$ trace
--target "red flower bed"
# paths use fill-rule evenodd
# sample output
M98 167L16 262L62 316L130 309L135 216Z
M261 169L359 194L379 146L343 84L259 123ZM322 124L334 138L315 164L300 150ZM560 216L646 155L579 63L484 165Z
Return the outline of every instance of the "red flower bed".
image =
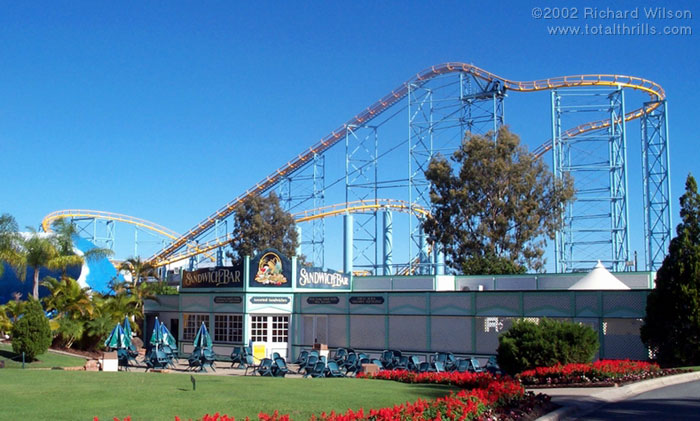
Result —
M370 379L391 380L406 383L439 384L456 386L464 389L485 388L497 381L505 381L494 377L490 373L454 372L432 372L418 373L402 370L386 370L371 374L358 373L356 377Z
M581 364L575 363L564 365L557 365L550 367L539 367L532 370L526 370L516 376L524 385L558 385L592 383L598 383L607 384L633 381L670 374L661 370L657 364L639 361L619 360L601 360L593 363Z

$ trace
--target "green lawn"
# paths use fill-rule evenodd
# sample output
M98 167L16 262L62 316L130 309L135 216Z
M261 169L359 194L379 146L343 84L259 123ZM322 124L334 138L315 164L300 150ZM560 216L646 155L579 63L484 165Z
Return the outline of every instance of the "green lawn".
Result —
M290 414L293 420L307 420L310 415L332 410L340 411L386 407L423 397L432 398L446 395L451 388L437 385L412 385L389 381L354 379L315 379L196 375L196 392L192 387L190 375L174 373L110 372L71 372L56 370L8 370L0 373L0 396L4 397L0 409L0 419L92 420L96 415L101 421L130 415L133 420L174 420L175 414L186 420L190 418L197 420L205 414L218 412L241 419L248 416L256 420L260 411L271 413L275 410Z
M25 364L25 368L42 368L63 367L84 366L86 361L84 358L69 356L48 351L48 352L37 357L37 361ZM14 353L11 346L6 344L0 344L0 361L4 361L5 365L5 369L21 368L22 364L21 356Z

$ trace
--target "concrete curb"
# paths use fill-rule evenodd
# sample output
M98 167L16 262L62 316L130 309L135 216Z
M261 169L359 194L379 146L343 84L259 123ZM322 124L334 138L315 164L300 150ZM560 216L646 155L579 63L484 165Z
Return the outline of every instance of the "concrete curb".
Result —
M569 419L576 419L596 410L605 405L625 400L648 391L664 387L693 381L700 380L700 372L692 372L652 379L634 383L611 390L598 391L587 396L595 400L594 402L583 402L579 405L566 406L537 418L537 421L557 421ZM546 394L546 389L540 392Z

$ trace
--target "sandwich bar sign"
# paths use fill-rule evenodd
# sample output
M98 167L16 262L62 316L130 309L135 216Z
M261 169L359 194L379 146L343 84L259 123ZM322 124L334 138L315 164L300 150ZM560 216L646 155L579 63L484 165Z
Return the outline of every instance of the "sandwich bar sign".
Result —
M183 289L194 288L243 288L243 268L240 264L239 266L220 266L209 268L200 269L195 271L183 271L181 284Z
M298 272L296 284L296 288L322 289L341 290L350 290L350 280L349 276L341 272L329 271L323 271L312 268L301 267Z

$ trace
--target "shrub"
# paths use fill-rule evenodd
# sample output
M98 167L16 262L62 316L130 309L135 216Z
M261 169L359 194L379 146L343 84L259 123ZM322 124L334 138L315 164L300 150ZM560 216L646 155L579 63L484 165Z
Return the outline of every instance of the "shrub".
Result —
M12 343L13 351L18 354L24 352L25 356L29 361L34 360L36 356L45 353L51 344L52 338L49 322L45 315L41 304L36 300L30 299L27 303L21 318L14 323L12 331Z
M542 319L537 323L524 320L516 321L510 329L499 336L499 344L497 352L497 359L501 369L512 375L528 369L551 366L556 364L585 363L592 360L599 347L597 335L593 329L584 325L568 322L563 322L546 319Z

